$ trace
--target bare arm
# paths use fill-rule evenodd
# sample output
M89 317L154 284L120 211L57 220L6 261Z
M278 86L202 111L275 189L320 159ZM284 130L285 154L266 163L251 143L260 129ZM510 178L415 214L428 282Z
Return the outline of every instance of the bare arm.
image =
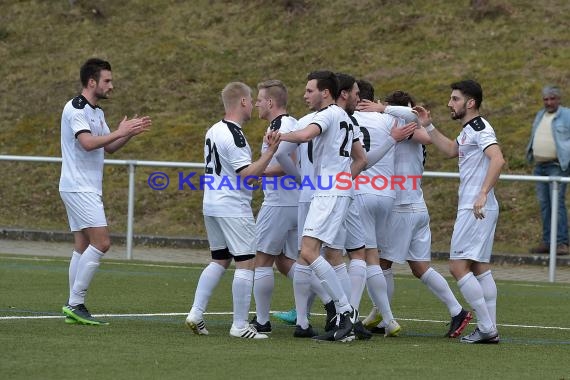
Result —
M429 134L426 130L425 128L421 127L417 129L413 132L413 134L411 140L424 145L428 145L432 144L431 138Z
M310 141L321 133L321 128L317 124L311 123L306 127L300 130L295 131L287 133L281 135L281 140L283 141L295 143L304 143Z
M431 139L432 144L434 145L441 151L449 158L453 158L458 157L459 151L457 142L448 138L436 129L431 125L434 129L426 128L428 132Z
M459 152L457 142L448 138L436 129L435 128L432 123L430 112L424 108L419 106L412 108L417 114L421 125L424 127L428 134L432 144L436 145L440 151L441 151L450 158L457 157Z
M265 170L278 148L280 140L280 135L277 131L272 131L266 135L268 145L268 149L262 154L258 160L252 163L246 167L239 171L240 176L244 177L253 176L258 177L262 176Z
M483 153L490 159L489 167L477 198L473 206L473 211L477 219L484 219L484 212L481 212L487 201L487 195L498 181L503 165L504 167L505 161L502 152L498 144L488 146Z
M112 153L124 145L131 137L139 134L149 129L151 124L150 118L146 117L138 119L131 119L129 120L125 117L121 122L116 130L107 135L99 136L95 136L90 133L80 133L77 137L80 144L86 151L90 151L104 147L106 152Z
M384 111L386 107L385 105L379 102L374 102L366 99L362 99L358 104L356 108L358 111L369 112L380 112L380 113L384 112Z
M364 149L361 144L360 140L357 140L352 143L351 152L351 159L352 157L351 167L352 179L356 178L360 173L367 165L367 157Z

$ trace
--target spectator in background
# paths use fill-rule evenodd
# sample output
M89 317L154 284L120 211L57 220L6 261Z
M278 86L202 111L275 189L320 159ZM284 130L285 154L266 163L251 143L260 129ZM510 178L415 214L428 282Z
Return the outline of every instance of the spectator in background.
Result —
M570 160L570 109L560 106L561 98L561 92L559 88L554 86L545 86L542 92L544 107L537 113L533 123L529 143L526 150L527 161L535 163L534 175L541 176L568 176L570 172L569 168ZM551 197L552 185L548 182L537 182L536 190L541 212L542 226L542 241L538 246L531 249L531 253L549 253L551 229ZM558 218L556 240L557 245L556 254L561 255L569 254L568 237L567 210L565 204L566 183L559 183Z

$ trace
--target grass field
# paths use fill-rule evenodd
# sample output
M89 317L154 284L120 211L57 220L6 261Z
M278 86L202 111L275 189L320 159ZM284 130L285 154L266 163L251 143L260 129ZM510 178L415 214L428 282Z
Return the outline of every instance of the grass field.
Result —
M292 338L293 328L272 320L273 332L267 341L245 341L228 337L231 320L231 271L225 275L211 300L206 320L210 336L196 336L183 325L202 266L113 261L104 261L91 287L87 303L94 314L111 322L108 327L70 326L64 323L59 311L67 296L67 259L0 255L0 379L58 379L67 378L108 379L241 378L245 379L290 378L344 378L348 377L394 379L570 379L570 327L570 284L556 284L497 281L500 294L498 315L501 344L489 346L467 345L441 337L447 329L448 316L445 309L419 281L409 276L396 276L396 290L393 302L394 314L404 328L399 338L375 337L371 340L348 343L320 343ZM291 284L281 276L277 276L272 310L287 310L293 303ZM311 319L314 326L321 328L324 324L321 308L315 305ZM367 313L370 303L364 298L360 309ZM451 288L458 294L454 282Z

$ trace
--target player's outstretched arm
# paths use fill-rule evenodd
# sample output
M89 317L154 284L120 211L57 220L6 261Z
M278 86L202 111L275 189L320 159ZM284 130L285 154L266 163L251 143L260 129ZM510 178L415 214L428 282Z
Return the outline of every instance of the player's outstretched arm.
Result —
M269 163L277 150L279 145L280 141L281 134L276 131L271 131L265 136L268 146L267 150L262 154L258 160L251 163L251 164L239 171L240 176L245 177L251 176L258 177L262 176Z
M306 127L302 129L293 132L285 133L281 135L281 140L298 144L308 142L321 133L321 128L317 124L311 123Z
M432 143L437 146L437 148L450 158L457 157L459 153L457 142L452 140L448 138L436 129L432 122L431 116L429 111L419 105L413 108L416 113L421 124L425 129L426 132L428 133Z
M374 102L366 99L362 99L357 105L356 110L366 112L380 112L380 113L384 112L384 111L386 107L385 105L379 102Z

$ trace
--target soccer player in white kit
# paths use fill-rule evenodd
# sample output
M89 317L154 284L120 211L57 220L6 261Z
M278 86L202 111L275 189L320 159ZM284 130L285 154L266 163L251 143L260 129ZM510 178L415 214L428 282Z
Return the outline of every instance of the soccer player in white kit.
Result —
M74 249L69 267L69 298L62 310L66 316L65 322L71 324L77 323L92 325L109 324L92 317L85 305L86 293L104 255L110 247L110 239L102 199L102 185L104 158L105 152L112 153L124 146L131 138L149 129L152 121L148 116L130 119L124 118L119 124L117 130L111 132L105 120L103 111L98 105L99 100L107 99L113 88L111 66L109 62L96 58L91 58L84 63L80 69L81 93L66 104L63 110L61 122L61 136L62 164L59 191L65 206L71 231L74 236Z
M433 126L428 112L419 106L415 108L433 143L449 157L458 157L460 179L459 190L458 210L450 246L450 271L457 281L461 293L474 310L477 318L477 327L472 333L461 338L461 343L499 343L499 337L496 321L497 288L490 269L490 261L499 208L493 189L499 177L505 161L493 129L489 122L480 115L479 110L483 97L482 87L474 80L465 80L451 84L452 92L448 103L452 119L461 121L463 128L455 142L446 137Z
M401 186L395 186L396 197L392 211L389 216L386 234L386 244L380 255L381 266L386 274L390 300L394 290L394 283L391 271L393 262L402 263L407 262L415 277L421 280L435 296L439 298L447 307L451 318L449 330L444 336L452 338L458 337L463 331L473 316L463 308L457 300L443 276L430 266L431 256L431 233L429 225L429 216L421 185L421 178L424 169L425 151L425 145L432 143L425 129L421 128L415 131L411 138L396 145L394 174L406 179ZM413 100L406 92L396 91L386 98L387 105L383 112L401 117L407 120L417 120L417 116L412 112ZM386 320L377 325L381 330L386 324ZM372 312L367 318L371 324L374 308Z
M294 337L301 338L311 338L318 335L309 322L308 317L314 297L318 296L323 303L327 312L336 315L336 310L333 301L321 284L319 279L305 261L298 257L293 269L293 286L295 303L296 307L286 312L273 314L275 317L295 326ZM299 144L295 144L282 141L275 157L287 174L298 178L299 199L297 217L297 247L300 252L304 226L314 192L319 184L319 179L314 176L313 155L313 141ZM295 130L300 130L311 124L316 112L312 112L299 119ZM290 154L295 150L298 161L298 167L292 168L285 168L289 163Z
M292 268L298 256L297 215L299 193L295 177L291 176L283 176L284 171L276 160L277 152L270 162L262 179L262 186L264 194L264 199L256 221L256 230L257 252L255 260L255 270L253 291L256 307L256 315L252 323L259 333L271 333L271 324L269 320L270 307L274 286L274 277L273 266L274 262L278 270L287 277L293 278L293 272ZM287 113L288 92L286 87L280 80L268 80L258 84L258 95L255 105L258 110L259 117L270 122L267 132L276 131L287 133L294 130L298 121ZM295 155L287 157L284 164L289 166L289 171L296 169ZM268 149L265 141L262 146L262 153ZM282 143L278 149L285 149L287 143Z
M355 181L355 200L358 206L363 231L365 236L366 282L368 293L376 308L380 311L386 322L380 331L376 326L379 321L371 323L366 318L364 321L372 332L380 332L386 336L397 336L401 328L394 319L391 309L388 294L388 286L379 262L379 250L386 250L388 219L396 197L396 191L391 183L394 176L394 153L397 142L408 138L415 129L417 124L411 124L406 127L397 127L398 119L386 114L375 112L364 112L356 111L353 116L357 119L359 127L362 133L362 141L368 157L368 164L365 171ZM358 81L362 99L374 101L374 88L368 81Z
M212 126L206 133L204 150L205 164L205 175L210 177L211 186L204 185L203 213L212 259L209 265L203 270L197 285L193 304L185 323L197 335L208 335L203 316L212 293L233 259L236 267L232 284L233 306L233 321L229 336L247 339L266 339L267 335L259 333L248 322L248 316L254 277L255 239L255 224L251 207L253 183L262 174L279 146L279 132L273 132L266 135L267 149L256 162L252 162L251 150L242 130L242 125L250 119L253 108L251 89L242 82L231 82L221 91L225 112L224 118Z
M365 241L358 209L357 203L351 200L345 220L337 235L331 244L325 244L325 256L335 271L352 306L358 310L362 294L366 281ZM354 132L353 143L361 139L361 132L356 119L352 116L359 101L359 87L354 77L344 73L336 73L339 83L339 94L335 103L345 111L352 122ZM363 147L359 144L355 144L351 152L351 171L350 176L346 175L344 179L347 186L353 186L353 182L348 182L360 173L366 164L366 155ZM361 322L357 321L354 326L354 333L358 339L370 339L373 335L363 327ZM334 325L334 315L327 315L327 323L324 330L330 330ZM345 249L350 260L348 268L343 257Z
M352 188L345 190L338 189L338 174L350 172L351 161L350 156L353 144L361 144L357 141L353 142L354 133L352 124L345 111L335 104L335 100L338 95L338 80L335 74L329 71L315 71L308 75L304 98L311 109L319 110L309 125L302 129L280 136L283 141L301 143L313 140L313 160L316 178L320 177L327 181L327 186L317 188L313 196L303 231L300 258L311 267L334 302L336 310L339 314L337 326L321 339L340 341L349 341L354 339L352 328L358 317L358 313L351 306L332 267L320 254L320 249L323 242L331 244L337 234L345 218L352 195Z

